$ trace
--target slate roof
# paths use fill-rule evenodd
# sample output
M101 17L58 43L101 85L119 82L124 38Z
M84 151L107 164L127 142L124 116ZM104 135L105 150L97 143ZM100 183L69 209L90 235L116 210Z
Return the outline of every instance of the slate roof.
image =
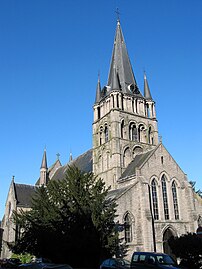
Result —
M17 206L25 207L30 208L31 206L31 201L36 189L36 187L31 185L21 184L14 183L15 193L17 201Z
M136 168L139 168L147 159L156 149L156 148L154 149L149 151L135 156L135 157L128 166L121 176L120 179L124 179L123 178L131 176L136 174Z
M86 172L92 172L92 149L89 150L75 159L68 163L66 165L59 168L57 170L54 175L51 179L52 180L60 180L64 178L65 177L65 173L69 165L74 165L80 169L81 171Z
M130 189L132 185L131 185L129 186L128 186L121 188L109 191L107 195L107 199L111 200L118 199L118 197L119 197L129 189Z

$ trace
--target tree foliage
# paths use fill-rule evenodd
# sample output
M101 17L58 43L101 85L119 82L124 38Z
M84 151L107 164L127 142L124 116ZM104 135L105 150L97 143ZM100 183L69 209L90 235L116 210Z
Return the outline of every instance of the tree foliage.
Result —
M23 253L25 252L33 254L38 257L45 257L50 259L55 262L68 263L74 267L89 267L98 266L100 259L109 257L115 254L118 248L118 233L116 232L114 219L116 215L116 206L115 202L106 199L109 189L106 188L104 182L100 179L96 178L92 173L84 173L75 167L68 167L65 178L60 181L50 181L47 186L42 186L37 189L32 204L32 210L25 212L15 213L15 221L18 227L20 227L22 232L15 245L11 250L16 253Z
M200 189L196 190L196 186L195 188L196 182L194 181L189 181L190 185L191 184L193 191L197 194L202 198L202 191Z
M182 259L182 264L186 267L192 269L197 269L201 268L202 264L202 239L194 233L188 233L178 237L171 237L169 240L169 244L171 248L173 253L179 258Z

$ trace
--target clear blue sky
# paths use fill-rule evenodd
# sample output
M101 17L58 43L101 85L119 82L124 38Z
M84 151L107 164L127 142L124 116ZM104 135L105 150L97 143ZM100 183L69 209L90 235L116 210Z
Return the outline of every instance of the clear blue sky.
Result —
M129 54L137 82L142 91L143 85L143 70L146 70L152 96L156 103L159 132L167 149L188 176L189 180L197 181L197 188L202 189L202 142L201 135L202 131L201 116L202 88L202 0L61 0L0 0L0 7L0 151L0 218L2 218L8 190L13 174L17 183L34 184L38 178L44 148L46 147L49 166L55 161L59 151L62 164L68 163L70 150L74 158L92 147L92 134L93 106L98 73L100 71L102 86L106 85L116 25L116 18L115 9L119 7L121 24Z

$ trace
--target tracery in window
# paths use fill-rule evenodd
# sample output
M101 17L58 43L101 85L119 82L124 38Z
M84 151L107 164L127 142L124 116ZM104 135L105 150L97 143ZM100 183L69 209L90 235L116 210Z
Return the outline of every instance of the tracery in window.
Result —
M172 186L172 193L173 199L174 213L175 219L178 220L179 218L179 212L178 205L177 192L176 185L175 181L173 181Z
M124 232L125 230L125 242L128 243L132 241L132 220L129 213L127 213L124 219L124 224L125 228Z
M154 220L158 220L159 219L158 204L157 188L156 180L154 179L153 179L151 184L152 198L153 208Z
M169 212L168 203L167 192L166 179L165 175L163 175L161 180L162 188L162 195L163 199L164 213L165 219L168 220L169 218Z

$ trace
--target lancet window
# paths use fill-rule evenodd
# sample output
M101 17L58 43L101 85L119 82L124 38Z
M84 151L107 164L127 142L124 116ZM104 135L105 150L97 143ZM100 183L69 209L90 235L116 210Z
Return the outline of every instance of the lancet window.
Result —
M167 192L166 179L165 175L163 175L161 180L162 188L162 195L163 199L164 213L165 219L168 220L169 218L169 212L168 203Z
M125 233L125 242L128 243L132 241L132 220L129 213L127 213L124 219Z
M177 192L176 185L175 181L173 181L172 186L172 193L173 199L174 213L175 219L178 220L179 218L179 212L178 205Z
M157 184L155 179L153 179L151 184L152 200L153 206L153 210L154 220L158 220L159 219L158 204L157 188Z

